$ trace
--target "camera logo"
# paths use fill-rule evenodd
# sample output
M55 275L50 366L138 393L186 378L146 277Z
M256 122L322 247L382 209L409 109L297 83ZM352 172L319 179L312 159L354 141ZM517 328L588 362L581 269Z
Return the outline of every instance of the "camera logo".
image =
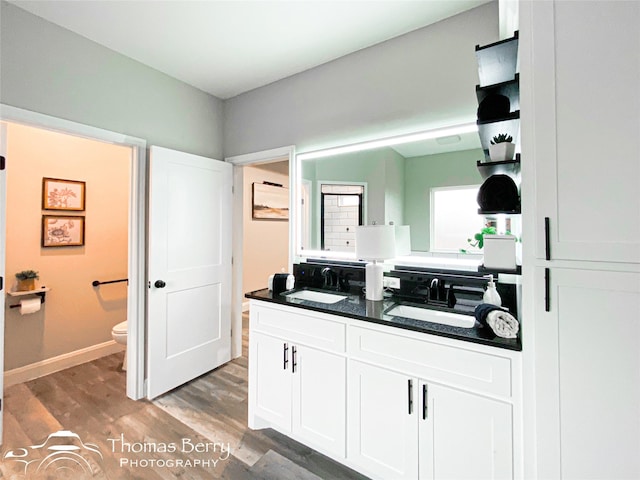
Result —
M68 479L80 480L94 478L102 471L101 465L103 457L98 445L83 442L78 435L70 431L59 431L49 435L41 445L34 445L9 451L3 456L3 460L6 465L11 463L20 470L25 480Z

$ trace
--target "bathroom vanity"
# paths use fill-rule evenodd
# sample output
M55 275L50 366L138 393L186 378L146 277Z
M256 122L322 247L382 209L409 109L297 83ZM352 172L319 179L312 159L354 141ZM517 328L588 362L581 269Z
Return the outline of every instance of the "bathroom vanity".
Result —
M271 427L374 479L522 478L522 400L520 339L500 339L485 327L462 328L392 315L388 313L398 302L394 298L372 303L354 292L330 292L305 287L275 295L266 289L246 294L250 301L249 386L249 427L256 429Z

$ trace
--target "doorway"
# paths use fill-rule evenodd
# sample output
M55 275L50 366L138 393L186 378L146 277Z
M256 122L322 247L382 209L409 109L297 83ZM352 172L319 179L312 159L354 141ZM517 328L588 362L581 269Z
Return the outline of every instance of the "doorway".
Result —
M286 271L291 271L293 258L290 249L292 234L292 222L284 222L280 220L252 220L252 187L254 183L274 183L289 190L289 212L292 212L292 191L295 175L291 173L294 159L294 147L289 146L275 149L227 158L224 160L234 165L234 219L242 220L234 222L233 243L233 309L232 313L233 329L233 358L242 355L242 312L248 308L248 302L245 302L244 294L248 291L267 287L268 275L279 272L284 266ZM252 266L257 258L261 264L245 283L245 266ZM278 239L277 244L271 241L267 241L263 234L275 235ZM281 254L277 256L273 256L274 249ZM269 262L262 262L271 257Z
M113 145L127 150L129 158L129 180L125 188L127 199L128 216L126 242L128 252L126 264L128 283L126 298L126 317L128 324L127 396L136 400L144 396L144 364L145 266L145 236L146 144L144 140L119 134L112 132L1 104L3 122L39 129L50 133L55 132ZM3 257L6 243L6 236L3 231L0 252ZM93 221L95 226L101 222L100 217L86 217L85 222ZM7 158L7 171L11 171L11 162L19 160ZM0 328L4 329L4 314L0 319ZM5 342L2 342L0 354L4 355ZM6 207L3 203L1 215L5 215ZM36 213L40 217L43 212L38 208ZM13 229L14 225L9 224L7 229ZM7 176L9 183L11 178L10 172ZM54 252L51 256L60 255ZM109 280L96 278L94 280ZM42 374L50 373L45 370Z
M127 320L128 239L130 191L132 148L6 121L7 150L6 219L7 224L5 262L8 298L5 314L5 380L8 386L26 381L120 351L122 347L112 343L112 327ZM16 296L15 274L24 270L36 272L37 291L48 290L41 299L34 295ZM126 282L110 283L121 278Z

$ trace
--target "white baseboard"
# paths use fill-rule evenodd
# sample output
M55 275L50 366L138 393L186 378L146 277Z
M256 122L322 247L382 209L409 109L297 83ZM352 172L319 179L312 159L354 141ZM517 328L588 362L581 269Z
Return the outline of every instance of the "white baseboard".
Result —
M75 366L115 353L123 351L124 347L112 340L106 342L81 349L54 357L38 362L4 372L4 388L28 381Z
M248 301L244 302L243 301L242 308L242 312L250 311L249 310L250 302Z

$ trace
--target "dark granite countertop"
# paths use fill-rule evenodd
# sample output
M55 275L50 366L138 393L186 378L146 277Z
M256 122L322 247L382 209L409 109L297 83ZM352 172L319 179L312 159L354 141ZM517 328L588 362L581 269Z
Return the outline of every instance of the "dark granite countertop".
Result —
M406 318L387 315L385 312L398 303L407 303L391 298L376 302L366 300L363 295L343 293L347 298L336 303L329 304L286 297L282 294L274 295L267 289L262 289L245 294L246 298L258 300L336 315L399 328L421 332L510 350L522 351L521 337L514 339L507 339L496 336L490 328L484 327L477 322L474 328L462 328Z

